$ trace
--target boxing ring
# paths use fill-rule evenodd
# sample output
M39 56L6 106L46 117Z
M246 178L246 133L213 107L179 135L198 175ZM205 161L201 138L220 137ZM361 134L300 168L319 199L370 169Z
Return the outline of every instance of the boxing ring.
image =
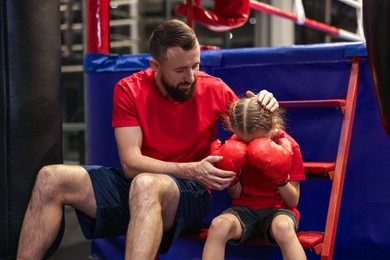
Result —
M203 51L201 58L202 70L223 79L240 96L249 88L255 92L265 88L273 92L280 101L288 100L337 99L346 95L352 57L360 57L359 82L359 89L349 157L347 164L345 189L343 193L338 224L334 255L336 259L373 257L378 252L378 257L390 254L383 251L387 238L378 243L374 236L370 238L377 242L367 243L363 240L357 241L351 238L365 237L373 232L370 222L376 203L372 204L375 194L370 195L371 187L367 186L367 172L386 173L386 152L389 148L389 142L379 122L386 126L385 113L377 110L376 102L387 98L376 95L371 74L372 68L368 64L366 44L360 42L353 44L326 44L272 48L261 48ZM94 130L88 133L91 141L87 144L89 152L89 163L106 164L120 166L115 147L115 140L106 138L113 135L113 129L101 127L110 125L111 105L102 107L112 95L112 89L102 89L101 85L107 86L125 76L148 67L149 55L118 56L106 54L91 54L87 56L86 70L88 77L88 86L99 87L98 98L90 89L88 111L91 111L88 123ZM318 160L333 161L336 154L340 129L340 111L334 110L318 110L314 113L306 110L301 114L289 111L288 131L299 141L305 161ZM327 209L331 187L330 183L310 179L302 185L300 208L303 216L300 229L323 230L326 221ZM266 10L270 13L291 19L298 22L300 18L251 0L248 5L238 10L244 14L236 19L230 19L204 9L199 6L200 1L196 1L194 6L190 0L176 11L186 16L191 25L194 20L211 29L217 31L235 28L245 21L248 7ZM204 241L185 239L179 239L166 255L161 255L159 259L200 259ZM280 259L279 251L274 248L249 245L243 245L239 248L227 248L227 259L252 258L262 256L266 259ZM92 244L92 253L103 258L123 258L125 237L94 240ZM209 222L231 203L225 192L214 192L213 212L203 221ZM305 18L301 23L337 36L340 32L337 28L321 25ZM350 216L361 216L360 208L363 201L368 213L363 222L368 224L368 231L358 224L362 219L352 223ZM356 199L356 187L362 188L368 197ZM223 139L230 135L220 128L218 139ZM308 258L318 259L313 251L308 251ZM346 34L345 38L355 41L359 38ZM229 15L228 11L235 12L233 8L222 11L224 15ZM108 74L114 81L106 82ZM309 120L310 116L320 120ZM381 226L387 223L383 223L378 226L378 232ZM377 149L378 141L381 145ZM185 7L188 13L183 12ZM330 254L331 260L333 247Z
M388 46L390 5L386 0L364 1L363 9L364 15L367 42L310 45L298 46L202 51L202 70L222 78L241 96L247 88L256 92L262 89L269 89L280 101L299 99L338 98L345 95L352 57L360 57L360 68L359 87L350 149L333 259L378 259L389 258L390 203L388 199L390 134L389 50ZM60 48L59 1L41 1L5 0L0 3L1 16L0 43L1 84L0 105L1 134L0 167L0 259L14 259L22 220L38 169L45 165L62 162L62 139L59 85L60 79ZM88 0L88 53L85 58L85 68L87 79L87 111L88 163L120 167L111 123L112 91L115 83L121 78L147 67L150 56L146 54L120 56L110 53L108 37L108 5L98 6L96 1ZM339 111L333 108L310 112L299 113L289 112L287 120L287 129L301 145L304 161L319 158L323 160L334 160L340 126ZM300 229L323 230L325 222L330 183L320 179L310 179L302 183L301 199L299 207L302 215ZM281 259L277 248L265 246L243 245L239 247L227 247L226 259ZM166 255L159 255L160 259L199 259L205 241L180 238ZM123 259L124 237L93 240L91 254L106 259ZM209 221L222 210L231 205L226 193L214 191L213 211L204 221ZM219 127L219 138L223 139L230 135ZM307 251L308 259L319 259L315 252ZM60 233L57 242L62 238Z
M390 205L386 197L385 187L389 179L387 162L390 149L390 142L382 127L371 78L365 43L343 43L280 47L252 48L201 51L201 70L221 78L241 97L247 89L257 92L262 89L270 90L280 101L309 99L335 99L344 97L347 89L352 57L360 57L360 74L358 95L350 149L333 259L379 259L385 255L390 255L390 250L387 246L390 242L385 230L390 227L386 220L390 217ZM87 74L88 112L88 162L92 164L114 165L120 166L117 154L111 121L112 93L114 85L119 79L149 66L149 54L121 56L106 54L89 54L86 59L85 68ZM304 161L318 160L333 161L336 154L340 128L340 111L335 108L326 108L313 111L288 111L287 129L296 139L301 146ZM301 198L299 206L302 215L300 229L323 230L325 221L330 189L330 182L320 179L309 179L301 184ZM255 257L265 259L280 259L279 250L273 247L250 245L244 245L237 247L227 247L226 259L251 259ZM180 238L166 255L160 255L160 259L200 259L204 241ZM123 257L125 236L113 238L93 240L92 254L107 259L115 259ZM225 192L213 192L213 210L204 222L209 221L229 205L230 201ZM230 135L220 128L218 137L223 139ZM317 255L312 251L307 251L308 259L318 259Z

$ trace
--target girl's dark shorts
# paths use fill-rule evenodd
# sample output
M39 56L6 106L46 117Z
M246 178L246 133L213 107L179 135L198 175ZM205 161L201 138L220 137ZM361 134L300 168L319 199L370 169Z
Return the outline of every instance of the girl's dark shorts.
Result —
M234 245L238 245L242 243L248 239L254 237L258 237L265 238L269 243L273 245L277 245L276 241L272 238L270 231L270 227L273 219L278 215L283 214L289 216L293 221L295 230L298 230L298 220L296 216L290 210L279 208L267 208L258 210L252 209L248 207L242 206L235 206L224 211L223 213L230 213L235 215L239 220L243 229L243 234L240 240L228 240L229 244Z
M129 205L129 191L131 182L120 169L97 166L83 166L87 171L90 177L95 195L97 208L96 215L96 219L92 218L77 210L76 213L84 236L89 239L117 236L126 234L130 218ZM209 212L211 208L211 196L208 190L202 185L193 181L183 180L170 176L178 185L180 192L180 198L174 224L169 231L164 232L162 241L160 247L160 253L164 253L168 251L172 242L174 241L183 233L199 226L204 218Z

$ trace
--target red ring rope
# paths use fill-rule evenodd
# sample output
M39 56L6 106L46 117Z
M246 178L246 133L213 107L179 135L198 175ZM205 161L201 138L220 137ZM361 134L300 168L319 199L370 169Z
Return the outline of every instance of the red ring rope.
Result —
M346 31L311 19L305 18L303 25L307 26L320 31L325 32L343 39L353 40L357 41L361 40L359 36L355 34ZM253 0L250 0L250 8L259 11L278 16L292 20L295 22L298 22L298 17L295 15L284 11L267 4Z

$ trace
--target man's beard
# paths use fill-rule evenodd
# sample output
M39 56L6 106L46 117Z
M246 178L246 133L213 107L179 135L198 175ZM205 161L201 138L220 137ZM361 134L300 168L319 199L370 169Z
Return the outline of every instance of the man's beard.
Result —
M170 84L166 81L164 77L162 77L161 80L162 84L165 89L173 99L179 102L184 102L188 100L193 96L195 89L196 84L196 80L192 83L190 88L188 89L180 89L180 85L187 85L190 83L184 82L177 84L179 85L174 86Z

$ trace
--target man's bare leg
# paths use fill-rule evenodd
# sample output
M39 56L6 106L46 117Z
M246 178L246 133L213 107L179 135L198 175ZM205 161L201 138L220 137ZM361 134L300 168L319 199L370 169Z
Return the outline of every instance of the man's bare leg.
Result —
M32 193L24 218L19 241L17 259L42 259L56 237L60 228L63 212L63 205L70 205L82 211L91 217L95 217L96 208L96 204L91 182L87 172L80 166L51 165L43 167L38 174Z
M130 221L127 235L125 259L155 259L162 239L163 230L168 230L174 222L174 218L179 200L180 195L176 182L168 176L159 174L140 174L132 182L129 198L130 210Z

